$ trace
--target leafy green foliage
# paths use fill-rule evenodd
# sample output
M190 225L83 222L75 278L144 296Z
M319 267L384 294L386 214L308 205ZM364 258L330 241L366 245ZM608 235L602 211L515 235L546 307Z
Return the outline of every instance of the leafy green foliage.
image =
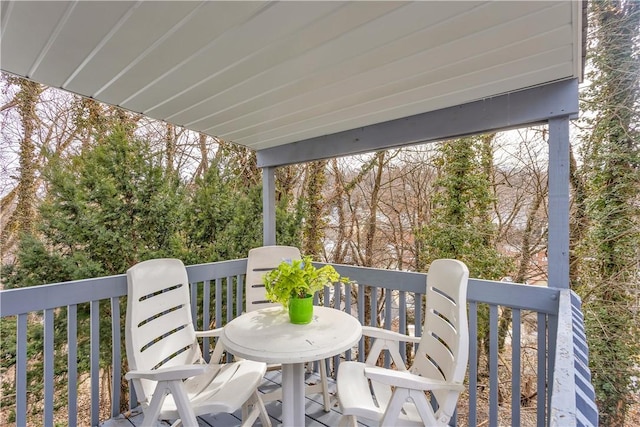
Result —
M184 206L184 198L178 182L165 178L159 159L153 155L147 142L132 139L122 130L117 129L104 137L97 146L67 159L57 158L51 160L44 174L49 186L47 196L40 206L41 221L36 235L25 235L21 240L16 264L6 271L7 287L20 287L122 273L133 264L144 259L166 256L179 256L183 248L179 234ZM41 394L42 341L41 324L28 324L30 347L34 353L29 366L28 383L31 398L37 399ZM79 373L88 370L90 309L88 303L77 306ZM100 362L103 367L111 367L111 313L108 304L101 303L99 308L100 352ZM60 348L56 352L54 363L58 394L61 398L65 391L66 351ZM66 310L55 310L54 341L58 347L66 342ZM15 349L7 348L3 340L2 353L15 355Z
M420 239L423 252L422 257L429 262L439 258L456 258L466 263L472 277L488 279L500 279L505 276L511 267L510 260L499 253L495 245L495 227L488 216L493 198L489 191L490 182L483 165L481 138L464 138L459 140L449 141L440 145L441 154L437 163L441 171L435 187L440 190L433 197L433 214L429 225L417 231L415 239Z
M204 177L196 181L195 187L190 208L186 212L185 232L188 251L185 257L187 262L212 262L246 257L251 248L261 246L263 237L262 204L262 187L233 174L236 168L226 163L214 160ZM278 243L298 245L300 241L302 216L302 205L298 204L290 210L287 197L281 197L276 207L277 231Z
M589 77L591 84L583 101L583 108L590 111L587 122L590 133L586 134L582 152L583 160L579 175L583 177L586 196L579 202L584 213L580 233L584 239L577 244L578 276L572 278L575 289L582 296L592 376L602 425L624 425L629 407L634 397L634 385L630 378L640 375L637 362L640 354L640 330L638 326L638 297L640 230L640 212L638 205L640 190L640 153L638 125L640 118L638 76L640 72L640 49L637 36L640 30L640 2L608 1L590 2L590 25L595 36L588 56L593 67Z
M101 143L91 150L68 159L52 159L45 174L49 184L49 192L40 207L41 220L38 236L23 236L18 255L18 264L10 283L15 286L24 286L122 273L136 262L151 258L181 254L182 249L178 232L182 221L184 199L177 183L164 178L163 169L145 142L128 139L124 131L115 131L107 136Z
M348 278L341 277L332 265L327 265L317 268L313 265L312 256L305 256L299 260L283 261L277 267L264 275L264 281L266 292L266 296L270 301L281 303L284 307L288 307L288 302L290 298L304 298L315 293L328 285L339 281L344 282L348 282Z
M495 227L491 221L489 214L493 197L490 193L490 178L489 174L491 163L488 146L493 136L458 139L441 144L438 165L440 169L440 176L435 185L441 190L433 197L433 213L430 224L416 232L416 240L420 240L423 253L420 257L429 263L437 258L453 258L465 262L469 269L471 277L493 280L498 280L505 276L512 268L511 260L499 253L495 243L496 237ZM484 349L488 355L489 347L489 307L481 304L478 308L478 349Z

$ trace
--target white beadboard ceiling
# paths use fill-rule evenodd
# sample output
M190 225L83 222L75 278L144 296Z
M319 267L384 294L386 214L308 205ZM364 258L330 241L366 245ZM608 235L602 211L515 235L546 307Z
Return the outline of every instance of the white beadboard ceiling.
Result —
M582 77L582 3L577 1L495 1L349 2L327 1L304 2L204 1L1 1L0 66L1 70L230 141L258 150L452 106L558 80Z

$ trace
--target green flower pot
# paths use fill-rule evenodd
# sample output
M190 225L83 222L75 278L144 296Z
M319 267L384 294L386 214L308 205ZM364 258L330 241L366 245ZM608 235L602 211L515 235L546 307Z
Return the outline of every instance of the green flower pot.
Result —
M308 294L306 298L290 298L288 310L291 323L296 324L307 324L311 322L313 315L313 296Z

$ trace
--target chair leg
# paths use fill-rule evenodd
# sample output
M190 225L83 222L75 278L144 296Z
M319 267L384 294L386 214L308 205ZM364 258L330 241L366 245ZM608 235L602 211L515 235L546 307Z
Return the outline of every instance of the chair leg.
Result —
M382 420L380 424L381 427L395 427L403 406L409 396L408 390L403 388L396 388L393 392L390 401L389 401Z
M194 412L189 401L182 380L173 380L166 383L173 396L182 424L188 426L196 426L198 425L195 413Z
M417 390L409 390L409 395L413 401L420 416L422 420L425 425L447 425L449 420L436 420L435 415L432 410L431 403L427 400L426 396L423 391Z
M332 406L331 402L331 398L328 387L327 373L326 364L326 360L322 360L319 362L320 366L320 374L321 378L322 390L324 405L324 411L329 412Z
M258 409L254 407L251 411L249 411L247 416L243 415L241 427L248 427L253 425L257 419L258 417Z
M271 427L271 422L263 402L256 390L249 400L243 405L242 416L242 427L248 427L253 425L258 418L260 418L261 422L264 427ZM251 406L251 410L249 412L249 406Z
M258 391L256 391L255 394L256 405L257 405L259 411L259 415L261 422L264 427L271 427L272 424L265 406L264 403L261 398Z
M242 405L241 416L242 421L247 420L250 411L249 410L249 400Z
M144 413L144 419L143 417L142 427L151 427L155 425L161 412L161 408L166 396L167 385L166 382L158 382L154 391L149 405Z

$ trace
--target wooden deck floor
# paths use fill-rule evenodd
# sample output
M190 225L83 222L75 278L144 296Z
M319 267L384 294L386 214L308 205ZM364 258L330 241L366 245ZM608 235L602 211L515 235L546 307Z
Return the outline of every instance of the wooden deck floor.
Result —
M306 418L305 427L337 426L341 417L339 405L334 405L328 413L324 411L321 394L313 394L306 396L305 408ZM206 427L229 427L242 425L240 411L233 414L224 414L210 415L198 417L199 426ZM143 417L141 410L136 407L129 416L122 415L102 423L100 427L125 427L138 426L142 423ZM270 371L266 376L259 390L266 393L279 386L281 379L281 371ZM276 426L282 423L282 410L281 401L274 401L265 404L273 425ZM316 374L308 374L307 383L312 384L317 382L320 377ZM335 382L330 382L331 394L335 397ZM171 424L168 422L157 422L157 426L165 427ZM262 425L259 420L253 425L258 426Z

